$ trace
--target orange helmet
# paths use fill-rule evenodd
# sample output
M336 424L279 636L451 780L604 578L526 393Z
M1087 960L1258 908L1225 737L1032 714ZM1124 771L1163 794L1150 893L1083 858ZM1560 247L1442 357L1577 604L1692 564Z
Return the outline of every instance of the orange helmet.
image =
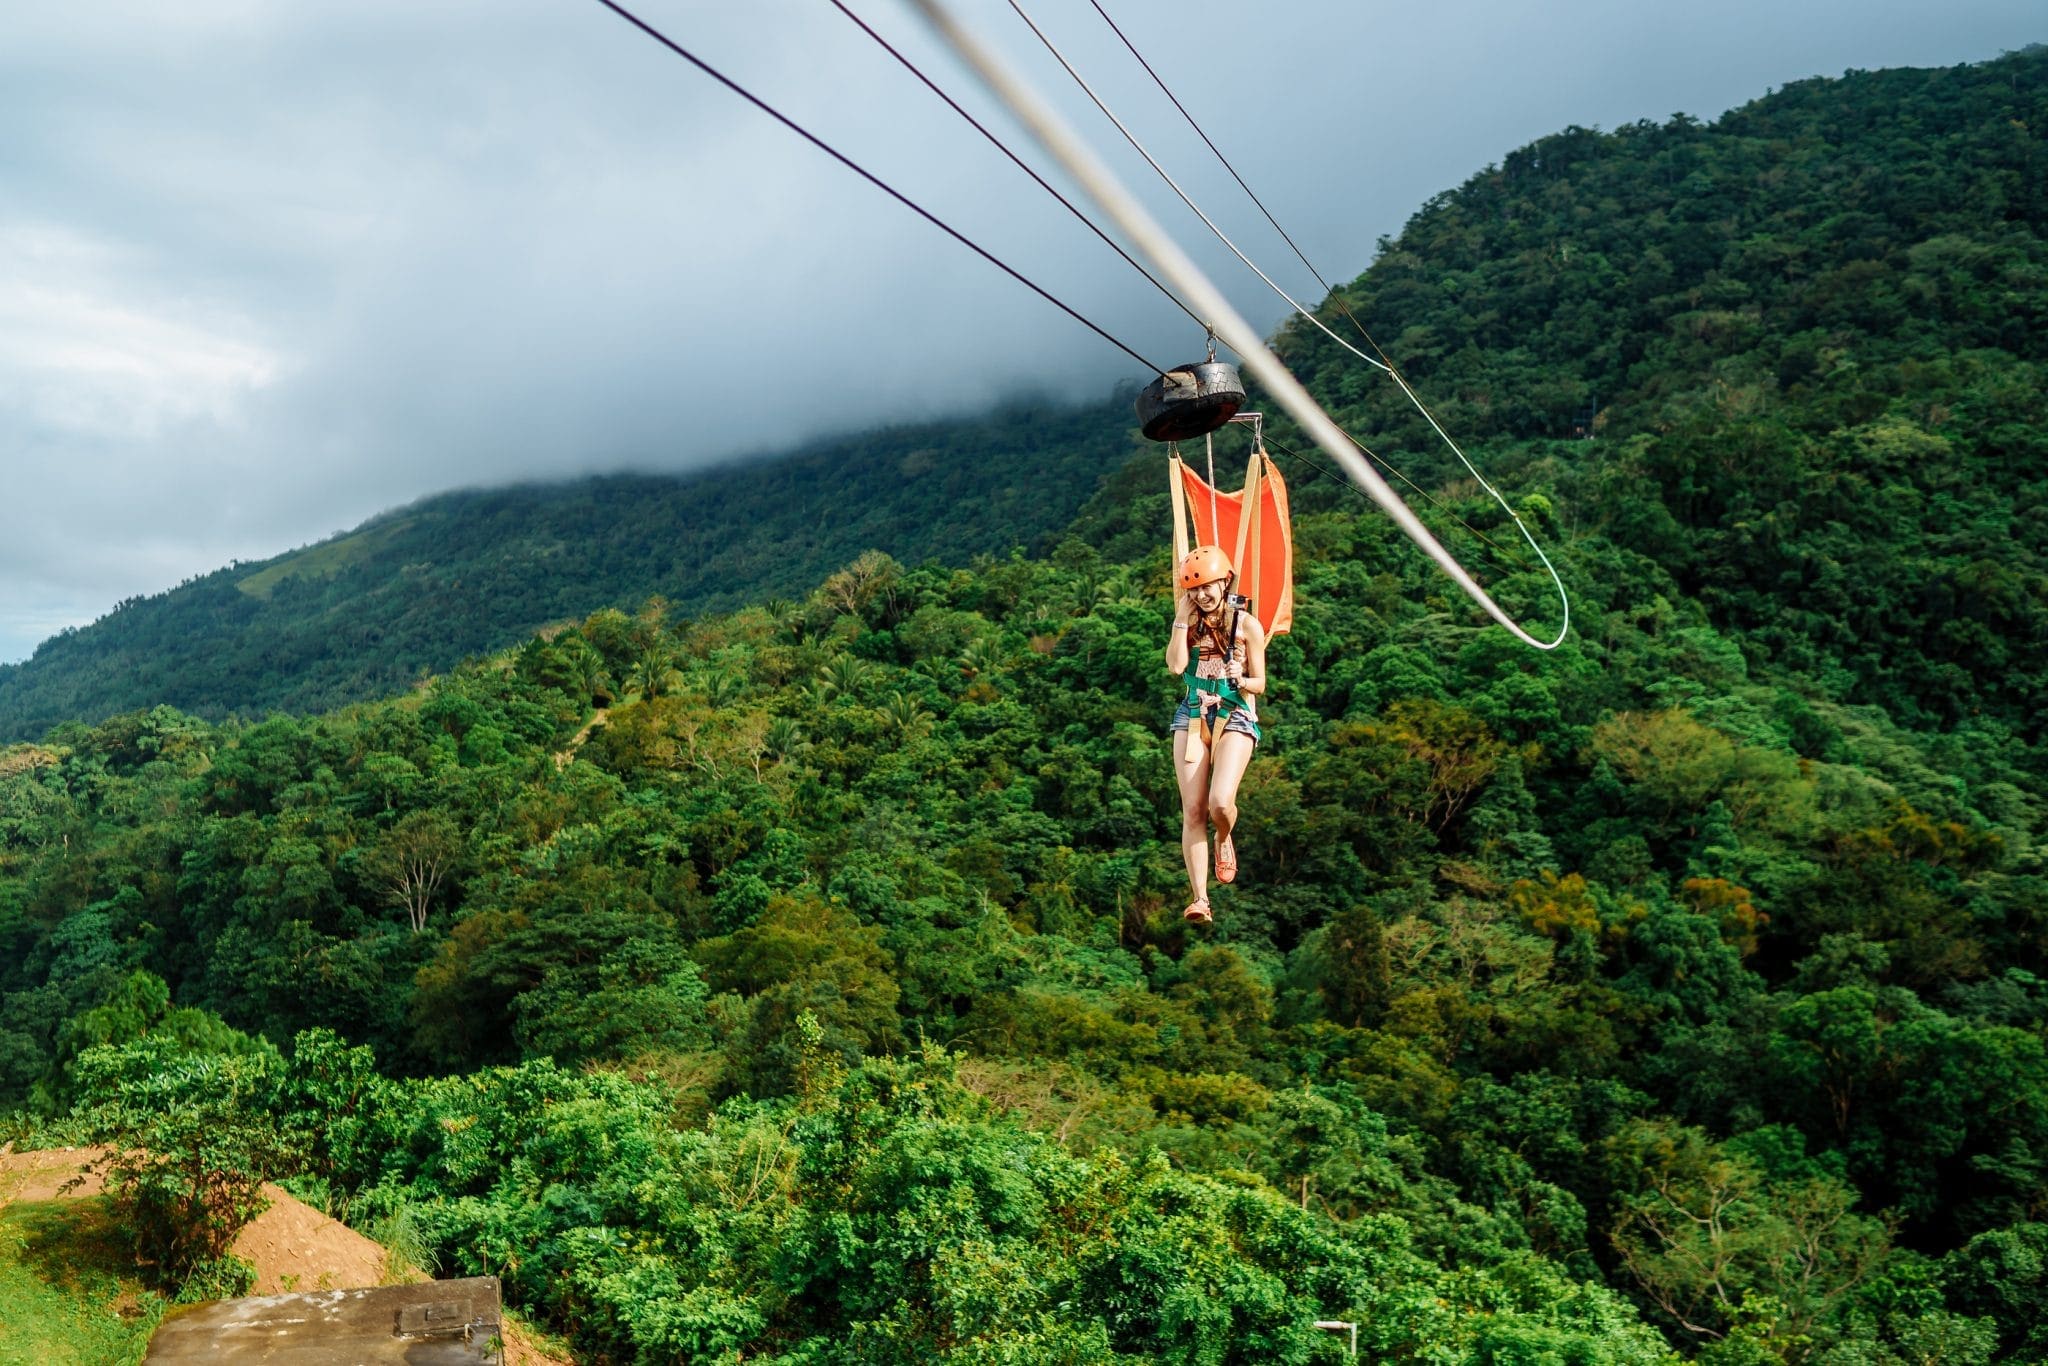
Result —
M1219 546L1205 545L1195 548L1181 560L1176 573L1176 581L1179 588L1185 590L1232 577L1234 568L1228 556Z

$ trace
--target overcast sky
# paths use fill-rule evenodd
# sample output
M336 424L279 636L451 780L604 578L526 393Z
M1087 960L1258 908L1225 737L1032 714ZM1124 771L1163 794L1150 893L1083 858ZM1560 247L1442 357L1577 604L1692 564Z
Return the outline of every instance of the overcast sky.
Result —
M80 0L6 7L0 40L0 662L25 657L44 636L236 559L263 559L440 489L601 470L680 469L873 422L969 410L1022 387L1092 399L1142 372L1130 361L589 0ZM1861 68L1977 61L2048 37L2042 0L1726 0L1710 6L1655 0L1303 0L1267 7L1103 1L1330 280L1354 277L1422 201L1545 132L1688 113L1709 118L1791 80ZM1193 326L823 0L638 0L641 15L917 198L1147 355L1171 365L1198 356ZM1024 6L1248 254L1307 302L1319 293L1083 0L1024 0ZM999 0L955 0L970 23L1006 52L1135 185L1148 175ZM1272 327L1285 306L1143 183L1158 213L1256 324ZM966 103L989 110L899 0L848 0Z

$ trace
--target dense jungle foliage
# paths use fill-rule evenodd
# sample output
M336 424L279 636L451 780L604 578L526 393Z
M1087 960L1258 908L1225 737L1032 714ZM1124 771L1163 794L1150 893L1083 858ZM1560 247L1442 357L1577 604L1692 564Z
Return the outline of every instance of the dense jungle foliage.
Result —
M1657 559L1683 592L1741 638L1745 654L1834 697L1877 703L1907 723L1945 726L1989 714L2039 736L2048 703L2045 509L2048 505L2048 431L2040 420L2041 365L2048 355L2048 48L2036 46L1991 63L1944 70L1887 70L1794 84L1706 125L1684 117L1602 133L1575 128L1532 144L1427 205L1339 300L1380 337L1453 434L1476 439L1558 435L1596 406L1606 484L1580 509L1618 545ZM1426 484L1460 473L1398 391L1299 322L1281 338L1291 368L1333 403L1347 427L1404 454ZM1342 316L1327 320L1357 344Z
M216 1170L265 1169L361 1227L401 1227L450 1274L488 1271L596 1361L1319 1362L1343 1356L1314 1319L1356 1320L1367 1360L1481 1363L1981 1363L2048 1360L2048 762L2034 700L2042 686L2043 201L2036 176L2048 52L1973 66L1802 83L1727 117L1546 141L1425 209L1346 297L1409 330L1386 338L1552 546L1574 590L1574 634L1545 656L1488 627L1374 511L1295 458L1299 619L1273 647L1265 740L1244 789L1243 872L1208 931L1185 928L1162 653L1169 613L1158 462L1124 469L1044 556L911 566L869 552L797 596L714 615L628 602L389 699L312 717L212 723L165 706L61 726L0 753L0 1101L28 1140L110 1137L132 1156L138 1232L171 1226L140 1198ZM1481 493L1417 452L1405 419L1294 331L1287 350L1363 434L1429 482L1428 515L1528 614L1556 611ZM165 1290L232 1287L237 1271L205 1248L162 1247ZM1544 435L1599 384L1605 418L1590 441Z
M661 594L685 611L722 611L779 594L799 594L868 547L909 559L961 563L977 554L1048 545L1097 487L1141 442L1127 427L1128 402L1120 399L1078 407L1020 400L980 418L895 427L817 443L787 456L686 475L623 475L444 494L381 516L345 535L262 562L236 564L157 595L130 599L90 627L52 637L25 663L0 666L0 742L36 737L53 724L164 704L213 719L323 710L400 691L479 652L505 648L544 626L575 620L602 606Z

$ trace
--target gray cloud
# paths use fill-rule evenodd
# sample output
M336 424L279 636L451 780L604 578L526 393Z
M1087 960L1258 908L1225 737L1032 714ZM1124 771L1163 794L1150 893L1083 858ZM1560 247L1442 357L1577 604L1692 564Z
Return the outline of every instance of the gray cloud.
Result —
M1099 395L1134 365L591 2L285 3L281 0L103 1L10 14L0 70L0 469L10 528L0 543L0 659L20 658L52 631L236 558L262 558L447 486L611 468L681 468L864 422L971 409L1019 386ZM1856 67L1977 61L2042 36L2035 0L1959 0L1940 9L1885 0L1687 7L1594 0L1551 6L1476 0L1427 7L1299 2L1257 16L1219 4L1164 8L1110 5L1331 279L1350 278L1417 205L1523 142L1570 123L1605 126L1684 111L1707 118L1789 80ZM1197 350L1192 327L825 4L807 0L738 5L646 0L642 13L1153 357L1174 364ZM1080 0L1038 0L1030 8L1207 207L1301 298L1315 289ZM962 8L1092 135L1115 135L1075 99L1005 6L980 0ZM1156 209L1257 323L1278 322L1278 303L1146 184ZM866 0L858 8L979 112L990 112L898 4ZM1141 168L1116 142L1100 142L1136 185Z

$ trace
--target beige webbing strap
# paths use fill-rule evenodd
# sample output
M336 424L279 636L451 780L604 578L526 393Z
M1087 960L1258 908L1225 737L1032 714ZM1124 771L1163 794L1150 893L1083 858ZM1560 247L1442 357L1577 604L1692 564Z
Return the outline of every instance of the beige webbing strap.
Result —
M1244 592L1257 583L1256 568L1260 545L1258 526L1262 519L1259 508L1261 464L1261 452L1254 450L1248 466L1242 496L1236 551L1233 562L1237 570L1239 592Z
M1184 466L1177 453L1169 454L1168 469L1170 482L1169 495L1173 516L1173 567L1175 571L1190 551L1188 495L1184 475ZM1187 741L1180 762L1191 770L1202 762L1208 751L1208 738L1200 712L1191 718ZM1190 667L1195 646L1191 638L1187 643L1191 654ZM1178 592L1177 572L1174 589Z
M1173 567L1175 571L1190 551L1187 508L1185 504L1186 490L1182 463L1176 453L1169 456L1168 469L1170 482L1169 495L1173 513Z

